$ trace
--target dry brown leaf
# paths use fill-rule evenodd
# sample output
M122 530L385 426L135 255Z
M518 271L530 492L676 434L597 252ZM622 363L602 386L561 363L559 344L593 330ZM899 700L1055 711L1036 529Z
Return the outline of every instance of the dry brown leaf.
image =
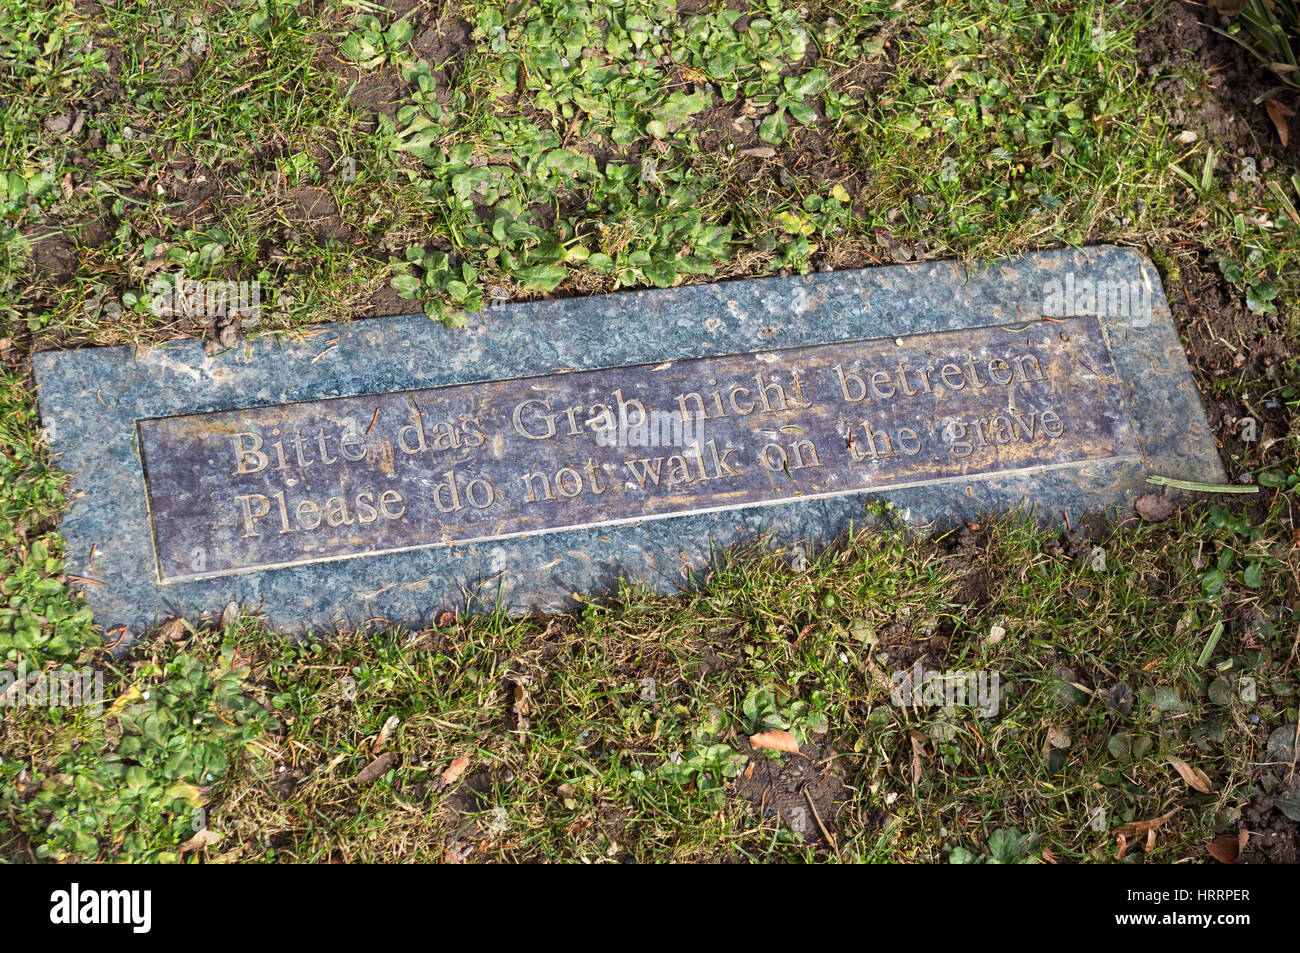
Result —
M916 730L912 730L908 732L912 748L913 785L918 784L922 776L922 759L926 738L924 734Z
M143 693L136 685L130 685L128 689L118 696L109 710L109 714L117 714L129 706L143 699Z
M1125 858L1127 850L1127 838L1122 834L1116 834L1117 851L1116 860L1122 860Z
M446 784L451 784L460 778L470 764L469 758L461 756L454 759L446 769L442 772L441 777Z
M800 754L799 746L797 742L789 732L782 730L770 730L752 735L749 740L754 748L772 749L794 754Z
M1115 834L1127 837L1143 837L1153 832L1166 822L1177 812L1178 808L1175 808L1166 814L1151 820L1131 822L1121 825L1115 829Z
M385 722L372 748L373 752L377 754L385 747L400 722L400 718L395 715L388 718Z
M28 686L39 681L41 672L37 671L29 674L24 678L14 678L7 687L0 694L0 704L6 703L10 695L14 695ZM116 702L110 713L120 710ZM135 699L141 697L136 690Z
M1170 762L1187 784L1199 792L1206 794L1212 793L1214 788L1212 783L1204 771L1188 764L1180 759L1170 757Z
M218 843L223 837L222 833L205 828L195 833L193 837L180 845L178 849L181 855L191 852L200 850Z
M1294 110L1275 98L1270 98L1264 102L1266 111L1278 134L1281 145L1285 148L1289 142L1289 129L1287 118L1297 115Z
M512 695L514 704L512 709L516 720L516 730L521 733L527 732L532 725L529 716L531 712L531 702L529 692L523 684L515 684Z
M1073 743L1070 735L1066 730L1057 726L1049 726L1047 733L1047 744L1050 748L1065 749L1069 749Z
M372 782L383 776L397 756L394 752L388 752L377 757L358 773L354 780L355 784L364 784Z
M1239 836L1232 834L1222 834L1213 839L1206 849L1214 859L1225 864L1232 864L1236 862L1242 849Z
M166 641L175 642L183 641L189 634L187 629L183 620L179 618L174 618L166 622L160 627L159 632L160 636Z

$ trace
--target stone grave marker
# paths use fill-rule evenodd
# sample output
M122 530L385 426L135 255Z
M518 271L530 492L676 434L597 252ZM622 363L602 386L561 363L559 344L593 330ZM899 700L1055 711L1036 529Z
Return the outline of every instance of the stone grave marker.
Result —
M706 575L714 554L744 543L825 545L867 519L867 501L885 499L918 529L1019 507L1050 523L1132 503L1151 475L1222 483L1223 473L1155 270L1130 249L1101 247L1035 254L968 269L940 262L544 301L490 309L456 332L417 315L320 326L296 337L259 336L209 358L199 342L39 353L34 359L43 421L61 467L71 474L71 504L62 524L70 572L93 581L83 590L104 629L135 632L172 615L200 618L236 601L286 630L386 623L423 625L448 610L554 611L572 606L573 594L606 595L621 577L666 592Z

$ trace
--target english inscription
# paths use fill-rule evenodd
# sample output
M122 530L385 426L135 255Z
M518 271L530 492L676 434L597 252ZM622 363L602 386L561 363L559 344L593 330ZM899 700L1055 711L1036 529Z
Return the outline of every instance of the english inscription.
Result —
M1094 317L1079 317L1014 327L992 327L504 380L142 420L137 424L160 582L164 583L281 566L820 497L1138 455L1138 448L1102 330Z

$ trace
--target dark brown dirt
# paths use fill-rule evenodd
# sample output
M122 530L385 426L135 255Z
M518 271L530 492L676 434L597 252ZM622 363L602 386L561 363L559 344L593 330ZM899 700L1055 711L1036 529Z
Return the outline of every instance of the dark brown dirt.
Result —
M289 207L285 212L286 219L293 227L310 233L320 245L330 241L351 242L354 238L354 231L342 218L334 197L327 189L315 187L299 187L287 192Z
M365 71L331 56L327 61L339 79L341 87L355 106L364 113L379 114L394 118L399 107L409 94L409 84L402 80L397 70L391 66L385 65L373 71Z
M29 237L32 241L31 251L32 261L38 281L42 280L52 283L59 283L67 280L78 268L80 263L76 251L76 244L56 226L46 226L38 229Z
M801 755L781 754L779 758L772 758L764 751L756 751L745 741L741 750L750 756L750 764L732 784L733 793L755 805L763 819L777 818L807 842L825 841L827 833L834 839L838 816L845 798L843 777L834 751L807 744L803 746Z
M389 4L394 19L405 17L417 34L411 44L420 56L430 65L438 82L437 93L441 101L455 76L459 61L472 45L472 27L468 22L454 15L445 15L446 5L418 0L397 0ZM322 49L318 63L335 74L352 102L363 114L383 115L392 119L413 88L394 66L386 64L375 70L363 71L340 57L333 47Z
M191 229L215 219L216 210L223 199L223 189L220 178L215 171L191 160L176 160L168 164L168 200L177 204L169 210L173 221Z
M1245 828L1250 834L1249 841L1238 862L1246 864L1268 863L1275 864L1300 864L1300 824L1291 820L1275 807L1272 798L1261 795L1253 799L1243 813L1242 818Z
M1251 408L1220 398L1203 401L1212 426L1226 455L1236 458L1286 434L1285 415L1280 405L1275 406L1263 400L1263 392L1285 385L1285 362L1290 355L1279 315L1255 315L1247 309L1239 293L1206 267L1192 266L1167 279L1166 288L1170 306L1184 338L1193 370L1204 383L1202 393L1213 393L1212 383L1222 378L1244 376L1261 396L1261 402ZM1241 420L1249 415L1257 422L1255 448L1244 443Z
M385 283L375 290L364 304L362 311L358 317L367 317L388 315L409 314L420 310L419 302L403 298L389 285Z
M1283 148L1263 105L1252 101L1259 93L1279 85L1277 77L1255 60L1240 45L1210 29L1228 27L1233 21L1198 4L1179 2L1170 6L1140 33L1140 64L1158 92L1168 95L1172 103L1190 94L1195 105L1190 111L1174 107L1169 117L1173 132L1190 129L1224 151L1217 168L1223 172L1237 172L1236 161L1247 155L1255 158L1263 172L1279 161L1295 164L1297 142ZM1300 105L1300 96L1284 92L1277 97L1292 109ZM1190 88L1184 74L1206 77L1199 88Z
M896 621L887 625L878 633L879 641L878 650L884 654L890 672L905 671L918 664L925 670L944 670L949 654L949 636L941 633L944 629L933 632L918 631L903 621Z
M467 21L455 16L444 16L428 26L418 34L413 42L416 50L434 69L444 68L453 60L460 57L471 45L471 26Z
M740 665L744 660L743 646L735 631L711 634L700 641L700 649L702 660L699 667L699 674L706 678L722 675Z
M1246 306L1242 292L1224 281L1209 253L1182 256L1175 271L1163 275L1170 307L1186 346L1189 362L1202 394L1202 401L1230 476L1273 462L1269 451L1280 452L1287 431L1286 416L1275 392L1287 382L1286 360L1292 356L1285 315L1252 313ZM1263 105L1254 102L1255 96L1278 85L1277 78L1234 42L1212 31L1210 24L1224 28L1232 21L1199 5L1180 2L1167 7L1140 35L1139 64L1154 84L1175 105L1170 114L1171 136L1189 130L1217 151L1216 171L1223 176L1240 178L1242 161L1252 159L1261 173L1279 166L1298 168L1297 136L1284 148ZM1243 380L1245 396L1238 400L1216 385L1229 377ZM1261 495L1256 500L1233 502L1260 516L1270 503ZM1277 97L1291 108L1300 107L1300 97L1286 92ZM1250 184L1241 182L1241 201L1248 203ZM1189 86L1187 76L1204 77L1199 86ZM1254 421L1255 439L1248 441L1250 422Z

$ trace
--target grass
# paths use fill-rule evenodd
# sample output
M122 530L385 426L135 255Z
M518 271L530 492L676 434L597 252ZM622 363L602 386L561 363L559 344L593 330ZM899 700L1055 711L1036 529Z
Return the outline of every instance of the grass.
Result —
M1114 861L1121 825L1174 813L1151 845L1125 841L1125 861L1202 859L1215 833L1235 830L1245 801L1286 784L1269 739L1296 720L1296 522L1295 367L1200 379L1207 398L1279 423L1266 443L1224 443L1229 471L1262 486L1259 498L1187 505L1169 522L1103 525L1089 541L1006 517L932 539L882 525L795 569L789 553L752 552L717 567L704 590L668 599L632 590L568 617L447 617L434 629L287 640L248 615L168 624L125 658L109 655L59 558L63 483L37 423L27 361L33 348L159 341L217 329L150 306L176 277L258 280L265 304L253 333L281 332L403 303L456 326L493 301L947 256L992 256L1065 243L1111 241L1145 246L1172 286L1209 270L1252 317L1223 348L1248 351L1271 333L1296 342L1296 170L1280 162L1243 181L1239 155L1217 140L1186 141L1173 116L1197 110L1211 77L1190 72L1176 102L1143 72L1138 55L1159 11L1138 4L900 4L871 0L702 6L680 17L670 1L465 3L455 19L361 3L128 4L6 3L0 6L0 81L16 92L0 123L0 361L0 650L8 669L97 669L105 676L106 709L8 708L0 721L0 854L11 860L475 860ZM932 669L999 673L999 712L892 705L892 675L919 660ZM767 754L748 739L770 729L791 732L804 755ZM1189 788L1169 759L1204 769L1213 791Z
M1199 856L1254 782L1267 725L1295 718L1295 681L1279 678L1295 648L1293 612L1257 611L1288 589L1297 562L1224 508L1211 508L1166 524L1114 530L1101 571L1091 550L1072 557L1056 539L1012 519L929 543L889 530L867 533L796 573L780 555L753 554L717 571L708 590L674 600L628 592L618 602L554 620L454 619L433 631L286 643L248 617L160 638L125 663L103 658L122 697L115 720L33 711L5 722L6 758L1 769L18 792L9 807L38 856L173 860L195 816L221 835L211 860L332 860L942 860L951 847L979 857L999 830L1032 834L1024 853L1065 862L1113 859L1113 827L1180 809L1146 860L1170 861ZM818 762L845 782L835 844L812 847L725 786L759 753L746 740L755 730L789 728ZM927 667L1000 672L1003 696L995 718L962 708L901 708L890 703L890 669L905 668L917 650L928 652ZM1172 756L1201 767L1216 783L1212 794L1192 793L1169 766ZM138 796L117 757L126 750L146 768ZM354 780L383 751L398 757L368 784ZM1243 701L1242 678L1258 682L1254 701ZM1199 658L1210 637L1226 630L1205 662ZM1065 750L1047 746L1058 730L1070 739ZM1214 558L1182 548L1194 539ZM970 579L985 591L971 600Z

